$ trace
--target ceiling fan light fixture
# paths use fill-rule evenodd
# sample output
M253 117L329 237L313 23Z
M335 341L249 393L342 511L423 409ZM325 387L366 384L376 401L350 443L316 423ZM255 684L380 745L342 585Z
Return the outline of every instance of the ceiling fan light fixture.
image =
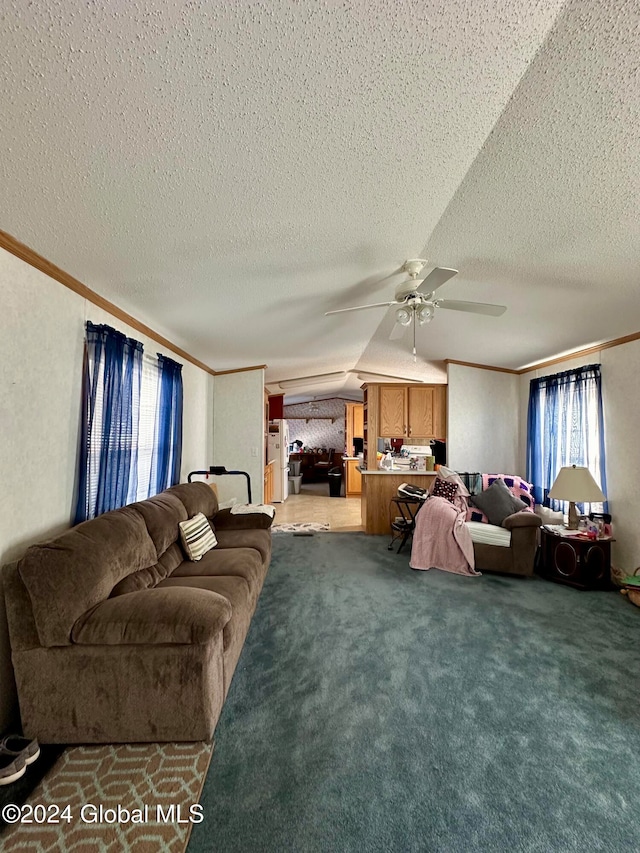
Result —
M402 307L397 310L395 315L397 323L403 326L408 326L410 323L412 318L411 311L406 308Z
M431 321L434 313L433 308L429 305L423 305L418 308L416 313L419 324L422 325Z

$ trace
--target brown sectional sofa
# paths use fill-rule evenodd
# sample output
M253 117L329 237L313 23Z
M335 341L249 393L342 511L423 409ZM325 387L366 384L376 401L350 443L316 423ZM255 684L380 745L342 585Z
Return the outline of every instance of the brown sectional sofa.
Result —
M211 738L233 676L271 558L271 518L265 514L235 515L219 509L215 492L205 483L180 484L150 499L110 512L84 523L43 544L30 547L20 561L4 567L3 574L12 655L24 731L46 743L90 743L205 740ZM219 544L196 563L186 559L180 543L178 523L202 511L211 521Z

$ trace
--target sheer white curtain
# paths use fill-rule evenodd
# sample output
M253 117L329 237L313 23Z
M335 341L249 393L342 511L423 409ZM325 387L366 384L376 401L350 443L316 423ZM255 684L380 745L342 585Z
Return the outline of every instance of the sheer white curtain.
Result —
M138 478L136 495L131 498L132 501L145 499L150 496L151 474L155 440L157 407L158 403L159 372L158 359L145 354L143 358L140 403L140 413L138 443Z

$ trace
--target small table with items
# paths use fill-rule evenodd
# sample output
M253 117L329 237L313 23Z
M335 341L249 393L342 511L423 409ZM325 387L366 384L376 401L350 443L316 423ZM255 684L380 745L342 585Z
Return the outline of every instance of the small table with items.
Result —
M612 537L605 537L590 539L585 535L558 525L542 525L541 530L541 547L538 573L544 578L583 590L613 590L610 573L610 553Z
M424 501L418 498L400 497L391 498L390 505L390 518L392 537L387 550L392 550L396 541L401 540L397 552L398 554L407 541L412 537L415 526L415 518L417 513Z

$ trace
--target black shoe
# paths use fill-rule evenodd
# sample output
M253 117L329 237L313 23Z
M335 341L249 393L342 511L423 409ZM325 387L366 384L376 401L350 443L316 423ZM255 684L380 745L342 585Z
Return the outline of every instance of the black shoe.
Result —
M0 752L14 757L23 755L26 765L32 764L40 755L40 749L37 739L31 739L17 735L8 735L0 741Z
M0 786L7 785L17 780L23 776L26 770L26 762L23 754L16 755L6 752L0 752Z

